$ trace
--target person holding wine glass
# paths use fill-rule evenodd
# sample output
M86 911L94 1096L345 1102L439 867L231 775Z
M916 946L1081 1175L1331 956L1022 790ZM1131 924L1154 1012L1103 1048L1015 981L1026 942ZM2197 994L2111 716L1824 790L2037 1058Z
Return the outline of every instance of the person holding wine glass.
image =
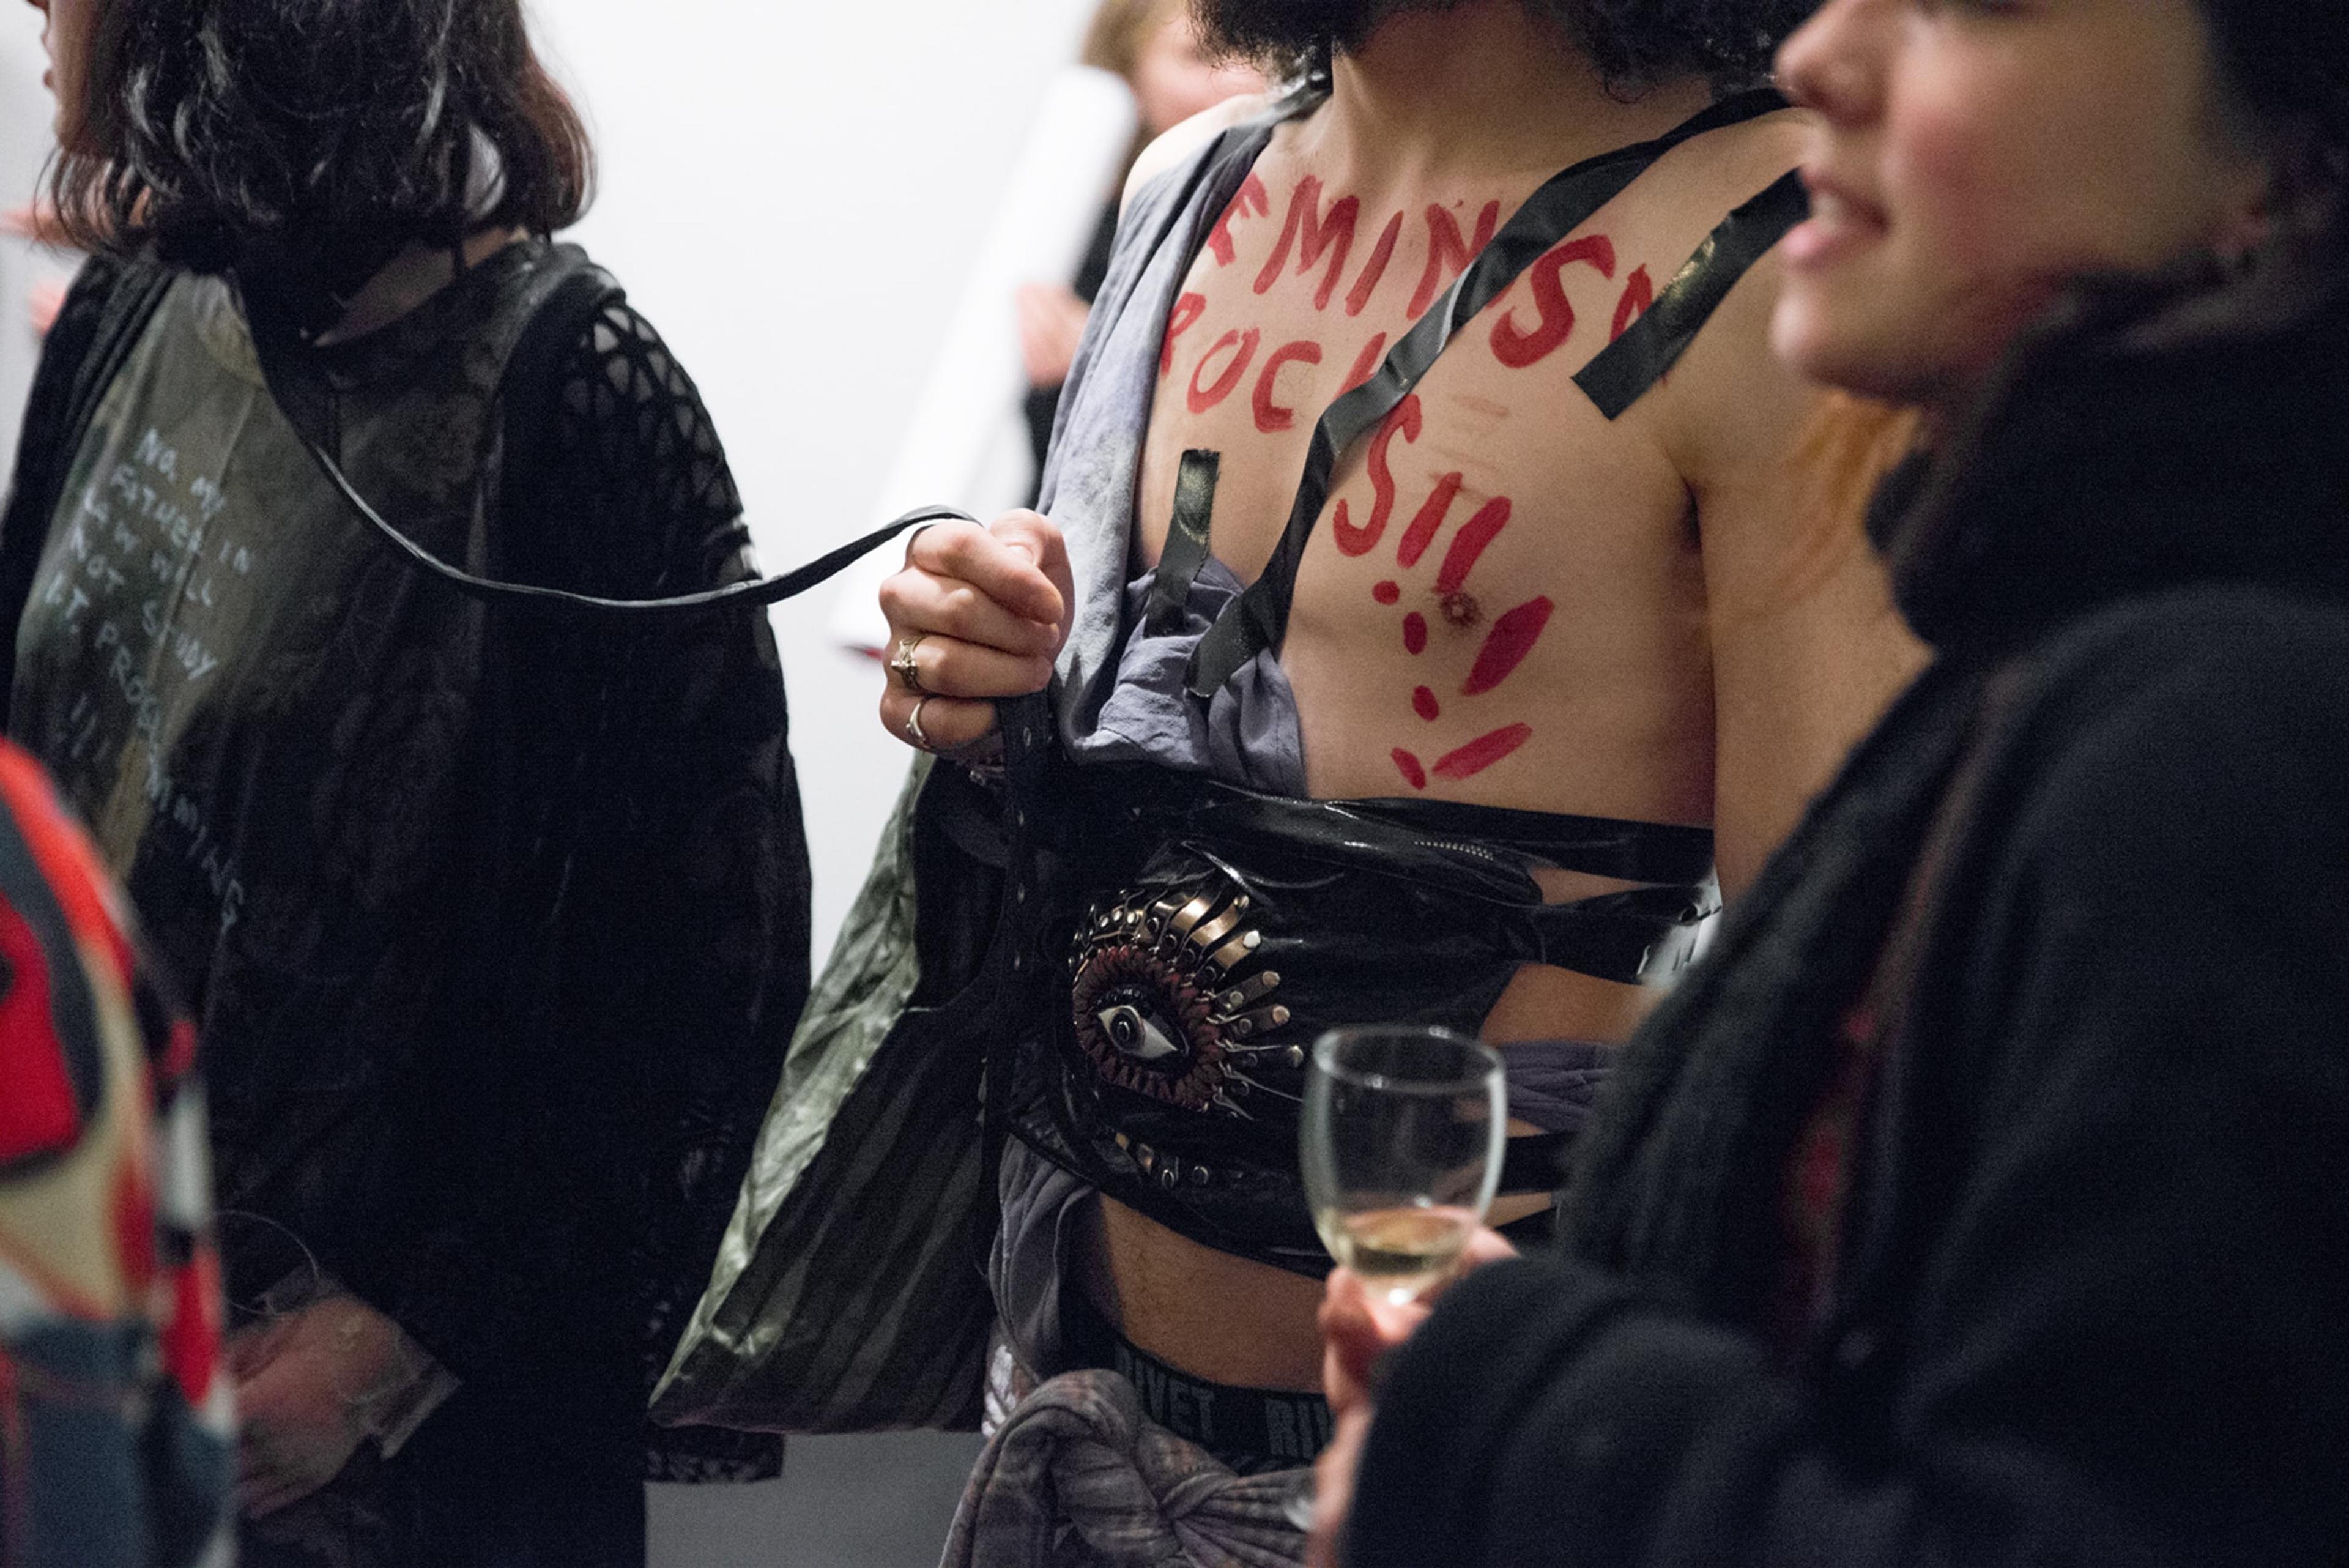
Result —
M1340 1274L1323 1308L1339 1438L1322 1460L1318 1560L1359 1568L1395 1564L2075 1563L2313 1565L2349 1561L2349 12L2332 0L1830 0L1781 53L1781 80L1821 119L1804 166L1814 213L1792 236L1774 340L1811 376L1925 411L1923 445L1878 495L1874 516L1908 620L1938 654L1731 918L1715 950L1636 1039L1579 1155L1557 1256L1478 1268L1426 1313L1392 1308Z

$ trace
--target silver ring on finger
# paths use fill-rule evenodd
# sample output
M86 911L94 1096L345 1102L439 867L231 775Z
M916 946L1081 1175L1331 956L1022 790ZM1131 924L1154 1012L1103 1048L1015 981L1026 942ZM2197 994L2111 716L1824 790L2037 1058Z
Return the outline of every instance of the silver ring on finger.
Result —
M906 691L919 698L932 695L920 680L917 661L918 649L929 633L921 633L901 639L889 661L889 669L898 679Z
M926 694L919 697L908 713L905 722L905 733L909 742L921 751L927 753L935 750L934 744L926 734L921 721L922 710L932 698Z

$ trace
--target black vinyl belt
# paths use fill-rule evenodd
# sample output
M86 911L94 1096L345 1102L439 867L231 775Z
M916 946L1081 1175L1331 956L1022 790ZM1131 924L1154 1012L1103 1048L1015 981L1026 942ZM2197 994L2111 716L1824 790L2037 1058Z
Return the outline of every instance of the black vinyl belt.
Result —
M1369 380L1338 399L1317 422L1287 528L1261 575L1226 611L1195 650L1186 681L1193 697L1206 700L1258 654L1282 645L1299 566L1329 496L1338 458L1380 425L1408 397L1460 331L1540 257L1586 223L1670 151L1695 137L1786 108L1786 99L1770 88L1727 98L1660 138L1584 161L1551 178L1532 195L1441 299L1401 339ZM1729 265L1766 229L1766 213L1730 232L1733 245L1718 230L1649 314L1656 316L1670 299L1671 314L1637 342L1638 324L1584 374L1599 369L1615 350L1632 344L1599 379L1610 397L1642 389L1671 364L1744 269ZM1759 199L1766 202L1786 182Z

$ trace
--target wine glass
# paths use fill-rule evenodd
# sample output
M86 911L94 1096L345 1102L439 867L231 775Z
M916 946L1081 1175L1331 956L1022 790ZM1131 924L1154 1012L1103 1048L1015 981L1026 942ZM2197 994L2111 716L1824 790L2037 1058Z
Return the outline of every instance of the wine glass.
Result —
M1300 1155L1304 1185L1319 1232L1333 1257L1395 1304L1414 1301L1450 1276L1489 1209L1498 1184L1506 1137L1506 1094L1503 1061L1492 1047L1433 1026L1382 1026L1331 1031L1315 1044L1304 1099Z
M1299 1147L1303 1183L1319 1232L1332 1256L1394 1305L1414 1301L1451 1277L1489 1208L1499 1183L1507 1130L1506 1078L1502 1060L1493 1048L1437 1026L1392 1025L1334 1030L1313 1047L1303 1105ZM1311 1527L1315 1491L1309 1473L1282 1507L1288 1522L1302 1530Z

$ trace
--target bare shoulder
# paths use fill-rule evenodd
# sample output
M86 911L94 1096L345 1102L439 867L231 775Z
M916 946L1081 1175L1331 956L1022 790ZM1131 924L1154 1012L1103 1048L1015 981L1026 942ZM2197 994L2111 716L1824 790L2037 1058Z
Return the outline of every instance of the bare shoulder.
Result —
M1273 108L1275 94L1268 92L1234 98L1204 111L1163 134L1143 151L1128 177L1122 200L1122 206L1151 181L1189 160L1217 135Z
M1815 408L1817 391L1778 358L1771 345L1771 327L1785 277L1783 260L1775 248L1749 267L1714 312L1657 395L1659 421L1665 441L1682 472L1702 489L1708 477L1755 456L1783 452ZM1699 204L1702 218L1717 222L1766 190L1797 166L1806 148L1810 117L1804 111L1788 109L1702 138L1674 155L1688 160L1672 183L1672 200Z
M1802 161L1816 119L1808 109L1787 108L1708 134L1687 145L1686 151L1714 171L1725 192L1743 190L1746 197L1755 194Z

